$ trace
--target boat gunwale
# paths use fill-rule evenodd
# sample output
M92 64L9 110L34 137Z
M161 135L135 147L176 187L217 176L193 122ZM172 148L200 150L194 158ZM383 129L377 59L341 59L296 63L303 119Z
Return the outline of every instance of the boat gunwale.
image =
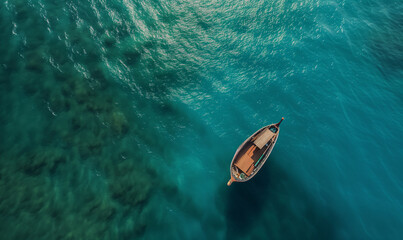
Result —
M230 169L230 175L234 182L245 182L253 178L260 170L265 163L272 151L277 141L280 130L280 126L276 126L278 124L274 123L263 127L258 130L248 138L238 147L236 152L231 162ZM270 151L264 155L266 155L262 160L262 161L257 168L253 172L251 175L244 179L240 179L235 176L234 176L233 172L234 160L238 157L240 150L244 148L245 144L249 142L251 138L255 136L266 128L271 128L269 127L274 126L279 130L275 133L275 138L274 142L271 147Z

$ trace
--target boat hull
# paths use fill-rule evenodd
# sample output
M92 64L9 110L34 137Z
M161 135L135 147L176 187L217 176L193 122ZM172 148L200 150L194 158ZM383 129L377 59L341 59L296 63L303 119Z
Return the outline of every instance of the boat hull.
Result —
M280 130L279 126L284 117L280 122L276 124L272 124L265 126L258 130L243 142L237 149L231 162L230 169L230 174L231 178L227 184L228 186L235 182L244 182L248 181L254 177L258 173L265 163L269 157L277 141ZM256 139L259 134L263 134L263 130L271 128L275 128L278 130L273 135L269 141L265 146L267 148L260 149L256 149L256 146L254 146L253 139ZM250 165L248 170L244 170L248 167L241 166L240 162L246 154L252 150L254 150L254 153L258 153L256 158L247 157L250 162L246 163Z

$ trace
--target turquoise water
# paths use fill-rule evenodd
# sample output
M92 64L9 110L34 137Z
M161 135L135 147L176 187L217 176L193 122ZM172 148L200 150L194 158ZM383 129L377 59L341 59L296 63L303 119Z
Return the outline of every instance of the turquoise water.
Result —
M261 1L73 1L30 1L15 0L0 2L0 239L401 239L403 222L403 140L403 3L398 0L367 0L346 2L341 0ZM277 144L262 171L248 183L235 183L228 189L229 165L236 148L251 134L262 126L278 121L285 116Z

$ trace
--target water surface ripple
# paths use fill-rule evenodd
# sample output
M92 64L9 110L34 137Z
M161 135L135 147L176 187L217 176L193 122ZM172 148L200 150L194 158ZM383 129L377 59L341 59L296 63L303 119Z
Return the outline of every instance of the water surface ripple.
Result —
M343 0L202 1L114 0L23 1L15 0L0 3L0 183L0 239L401 239L403 219L403 179L401 174L403 154L403 2L396 0L371 0L347 2ZM285 116L277 146L262 171L250 182L227 187L229 164L238 144L261 126L277 121Z

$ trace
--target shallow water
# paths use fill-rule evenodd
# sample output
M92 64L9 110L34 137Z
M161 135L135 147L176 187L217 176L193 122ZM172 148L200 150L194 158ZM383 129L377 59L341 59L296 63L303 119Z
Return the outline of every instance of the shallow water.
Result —
M403 152L403 4L399 1L373 0L353 2L308 0L302 1L96 1L4 1L0 5L0 118L0 239L283 239L398 239L402 236L403 212L403 179L401 175ZM278 121L285 116L276 146L262 171L248 183L235 183L228 189L229 165L236 148L251 134L262 126Z

